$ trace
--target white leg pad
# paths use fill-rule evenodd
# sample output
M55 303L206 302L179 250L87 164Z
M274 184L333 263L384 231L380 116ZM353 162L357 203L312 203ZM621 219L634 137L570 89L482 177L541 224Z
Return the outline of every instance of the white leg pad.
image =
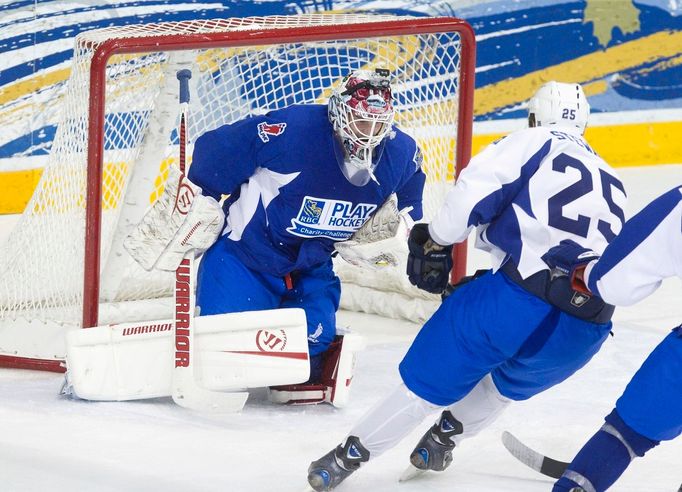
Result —
M252 387L297 383L307 380L310 371L305 312L301 309L279 309L196 317L196 367L194 373L198 384L210 391L237 391ZM67 335L67 370L72 393L81 399L112 401L131 400L170 396L175 348L173 339L172 320L130 323L70 331Z

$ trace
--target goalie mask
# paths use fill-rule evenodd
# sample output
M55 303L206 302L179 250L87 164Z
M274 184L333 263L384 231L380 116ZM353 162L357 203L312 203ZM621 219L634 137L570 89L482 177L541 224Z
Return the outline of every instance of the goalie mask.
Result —
M577 128L581 134L584 133L589 115L590 108L581 86L574 83L561 83L552 81L543 85L528 102L529 127L542 126L555 126L567 128Z
M376 182L373 172L379 157L383 140L391 133L394 114L389 76L389 70L377 69L373 71L363 70L356 71L345 77L340 86L333 91L329 101L328 112L330 121L343 147L343 153L339 160L343 173L350 182L363 187L371 178Z

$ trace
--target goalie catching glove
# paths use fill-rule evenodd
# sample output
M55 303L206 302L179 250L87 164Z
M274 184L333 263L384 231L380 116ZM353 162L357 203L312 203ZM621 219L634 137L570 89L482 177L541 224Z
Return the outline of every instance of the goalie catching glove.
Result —
M398 211L397 197L394 193L347 241L335 243L335 249L344 260L356 266L362 266L377 270L387 267L396 267L404 263L407 254L406 241L409 231L413 224L413 219L409 216L412 206Z
M124 241L124 246L131 256L145 269L149 271L154 268L167 271L174 271L188 251L195 250L197 255L208 249L215 241L224 227L225 215L220 205L214 198L201 195L201 188L195 185L175 167L171 165L163 193L146 213L135 229Z

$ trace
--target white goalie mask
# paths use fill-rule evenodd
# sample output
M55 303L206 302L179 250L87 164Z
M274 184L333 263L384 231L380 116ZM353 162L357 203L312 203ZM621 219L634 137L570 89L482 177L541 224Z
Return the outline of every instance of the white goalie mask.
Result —
M343 146L344 153L341 166L345 176L351 183L362 186L372 179L376 181L373 173L378 157L375 150L392 131L394 112L388 69L376 69L375 71L358 70L345 77L339 87L334 89L329 99L328 110L329 119Z
M590 111L589 105L581 86L575 83L563 83L552 81L541 86L529 101L528 107L529 127L540 126L554 126L568 128L577 128L581 134L585 131Z

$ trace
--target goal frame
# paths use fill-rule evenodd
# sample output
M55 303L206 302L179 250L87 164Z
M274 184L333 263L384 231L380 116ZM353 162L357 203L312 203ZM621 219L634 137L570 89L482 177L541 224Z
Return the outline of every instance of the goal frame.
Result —
M88 131L85 241L82 328L98 326L99 310L99 293L101 209L102 180L103 172L106 74L107 61L113 56L119 54L145 53L157 51L162 47L164 51L280 44L290 42L308 42L383 37L424 33L457 32L461 40L461 54L456 155L455 176L465 167L471 156L475 59L475 39L472 27L464 20L452 17L406 19L387 22L372 22L334 26L332 32L329 26L296 27L265 30L124 38L105 40L94 52L90 70L90 95L88 113ZM452 280L456 281L464 275L466 266L466 241L453 248L453 263Z
M193 32L192 23L162 23L154 26L175 25L184 32L168 34L153 34L142 25L140 30L125 36L93 41L86 37L81 47L91 50L82 87L88 87L90 96L81 113L87 120L83 126L83 136L87 138L81 147L84 153L84 217L79 218L84 237L77 240L81 249L83 273L78 277L83 283L75 288L81 295L73 324L69 321L35 319L41 335L52 342L61 338L61 330L75 328L76 319L81 321L79 328L97 327L100 322L113 322L111 306L102 303L100 296L108 297L102 275L105 220L103 196L109 183L103 182L107 173L105 151L105 124L107 99L106 91L111 89L107 74L113 56L138 54L142 56L157 52L178 52L182 50L202 50L218 48L262 47L266 49L279 45L336 41L377 40L394 37L436 34L457 34L459 46L456 103L458 108L450 113L457 122L456 129L449 130L450 136L456 139L454 154L450 154L445 161L456 177L467 164L471 156L475 58L475 38L472 28L466 21L453 17L394 18L366 16L367 20L339 24L331 23L285 27L254 24L228 31ZM4 353L0 354L0 367L65 372L63 353L35 351L30 345L35 340L29 337L19 344L20 348L2 347ZM3 318L6 326L0 326L5 343L12 335L32 326L33 320L28 317ZM466 274L466 241L455 246L453 253L454 265L451 276L454 282ZM222 23L237 19L211 19L220 27Z

